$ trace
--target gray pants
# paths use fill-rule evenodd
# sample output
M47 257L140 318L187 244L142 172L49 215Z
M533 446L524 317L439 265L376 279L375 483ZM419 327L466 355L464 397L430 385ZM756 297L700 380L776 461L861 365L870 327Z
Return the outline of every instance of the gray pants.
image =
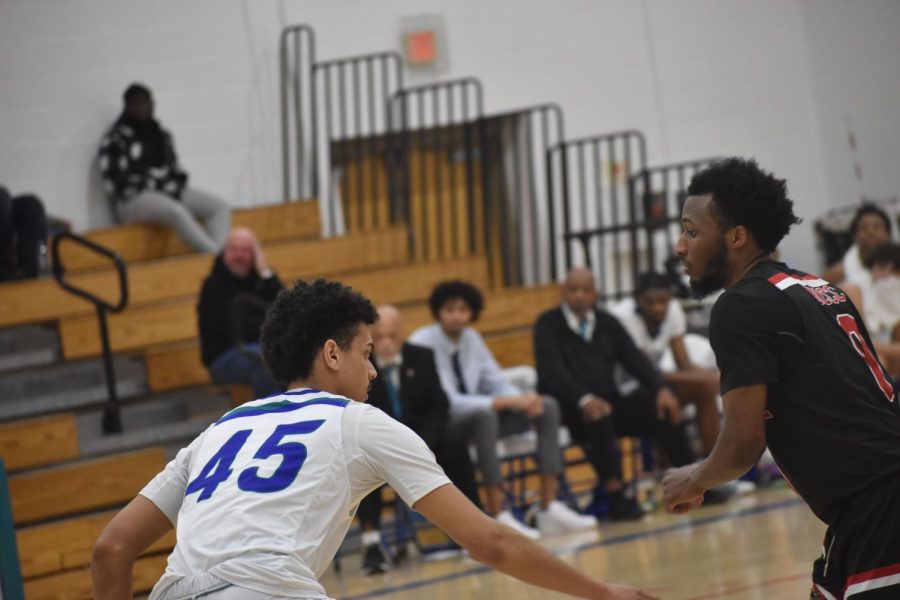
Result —
M146 190L133 197L115 202L118 220L125 223L152 223L171 227L188 246L198 251L208 253L216 253L223 247L231 226L231 213L228 205L216 197L192 188L185 188L179 201L161 192L154 190ZM198 219L205 222L206 230L198 223Z
M506 435L522 432L533 425L537 434L537 455L540 472L544 474L559 474L562 470L562 459L558 441L558 431L560 424L560 411L555 398L544 396L544 411L537 419L529 420L524 412L508 410L499 413L490 407L458 413L451 412L448 428L448 437L458 443L466 444L475 443L478 466L482 473L484 485L489 486L501 485L502 480L496 446L498 439Z

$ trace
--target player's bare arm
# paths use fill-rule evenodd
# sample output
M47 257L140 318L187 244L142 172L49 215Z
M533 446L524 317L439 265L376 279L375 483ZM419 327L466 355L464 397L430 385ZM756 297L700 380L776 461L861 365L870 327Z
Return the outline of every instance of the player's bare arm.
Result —
M497 522L478 509L452 484L447 484L431 492L417 502L413 508L439 527L464 548L477 560L525 582L578 597L599 600L653 600L654 596L630 587L602 583L583 574L554 556L534 542Z
M676 336L671 339L670 346L676 366L679 371L705 371L692 362L686 348L684 340L684 336Z
M764 423L767 395L767 385L760 384L733 389L723 396L724 420L721 433L711 455L702 462L670 471L664 479L664 503L669 512L684 512L701 504L703 493L708 489L739 477L756 464L766 447Z
M150 500L138 495L121 511L116 515L104 529L94 546L91 564L91 573L95 600L130 600L133 596L133 568L135 560L140 554L172 528L172 524L164 514Z

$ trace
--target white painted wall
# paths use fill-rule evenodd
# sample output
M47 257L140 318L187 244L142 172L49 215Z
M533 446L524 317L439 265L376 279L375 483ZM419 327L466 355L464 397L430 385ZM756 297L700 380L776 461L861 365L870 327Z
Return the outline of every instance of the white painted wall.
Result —
M53 213L70 218L79 229L106 224L110 217L90 171L97 141L120 109L120 94L130 81L145 81L155 92L160 120L174 133L181 158L196 184L240 206L278 201L281 187L277 60L277 36L283 24L305 22L316 28L320 59L398 48L400 20L428 12L444 18L450 56L446 78L472 75L483 79L490 113L550 100L562 104L570 137L636 127L647 133L652 164L728 153L755 156L762 165L787 178L798 211L808 221L783 244L784 255L802 267L815 268L810 222L830 207L849 203L860 195L847 156L845 125L849 118L858 136L867 195L900 194L900 170L892 164L900 149L900 120L894 117L900 93L900 4L893 0L679 0L514 0L155 0L0 0L0 180L13 190L40 193Z
M900 3L895 0L868 0L864 2L848 2L841 0L804 0L801 4L809 57L809 67L823 169L824 197L830 206L843 206L859 202L861 197L875 198L900 196L900 66ZM848 130L855 133L858 150L854 153L848 141ZM862 181L858 181L853 166L857 160L862 168Z

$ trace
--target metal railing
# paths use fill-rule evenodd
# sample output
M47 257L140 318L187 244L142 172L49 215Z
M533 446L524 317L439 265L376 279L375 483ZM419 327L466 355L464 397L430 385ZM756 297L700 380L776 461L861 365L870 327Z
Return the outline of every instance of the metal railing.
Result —
M319 171L320 180L329 182L327 188L320 190L320 198L327 206L327 228L333 232L345 230L354 231L387 225L391 221L387 165L390 119L388 111L389 99L403 87L402 57L397 52L383 52L317 62L312 66L313 108L312 130L314 161Z
M481 82L473 78L464 78L398 90L389 101L388 112L391 135L390 150L392 214L395 220L408 222L414 256L417 260L446 258L484 252L486 232L484 209L485 172L480 163L483 128L484 97Z
M664 271L666 262L673 254L674 245L680 235L682 207L687 196L687 189L693 175L710 165L717 158L706 158L651 167L633 176L632 188L636 205L635 227L637 232L635 244L644 251L637 254L637 268L639 272L651 270L659 272Z
M126 307L128 302L128 288L126 266L122 259L114 252L88 239L70 232L62 232L54 238L51 245L53 277L63 289L92 303L97 311L104 369L108 395L108 399L102 420L103 433L120 433L122 429L121 417L107 324L107 312L118 313ZM118 302L111 303L87 290L74 285L65 278L65 269L59 248L63 240L69 240L109 259L115 268L118 280Z
M418 261L482 254L489 256L492 283L502 285L527 285L557 280L576 263L592 266L603 296L619 298L631 292L638 272L659 267L677 237L678 190L683 190L690 175L710 161L704 160L647 168L646 140L640 131L630 130L565 141L563 113L558 105L546 104L492 116L485 116L483 85L473 77L404 88L402 58L394 51L316 62L314 33L307 25L286 28L281 39L283 137L286 199L293 185L309 189L323 204L325 233L366 230L404 221L409 227L412 259Z
M620 298L631 292L638 270L637 221L634 185L634 176L646 172L646 142L642 133L634 129L562 142L551 150L550 167L552 179L553 237L556 241L552 249L556 273L563 272L581 263L593 269L602 298Z
M550 149L561 143L565 137L563 112L558 104L547 103L486 117L483 128L484 136L482 164L487 175L486 192L489 229L494 242L491 257L502 276L502 283L506 285L532 285L555 280L558 275L552 255L553 250L554 212L552 202L550 160Z
M305 24L286 27L281 33L279 43L279 54L281 113L283 200L287 202L299 198L317 197L319 193L318 164L315 152L314 134L311 126L316 120L314 83L312 77L312 66L315 62L315 35L313 29Z

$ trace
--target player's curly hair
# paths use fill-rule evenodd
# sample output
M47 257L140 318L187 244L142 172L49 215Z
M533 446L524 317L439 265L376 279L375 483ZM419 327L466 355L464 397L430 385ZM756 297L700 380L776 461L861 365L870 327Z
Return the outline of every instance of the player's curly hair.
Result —
M786 196L786 182L761 169L753 159L729 158L714 163L693 176L687 191L692 196L711 195L722 230L740 225L746 227L761 249L766 252L772 252L792 227L802 221L793 213L793 202Z
M883 221L888 234L890 234L892 230L892 225L890 219L885 211L873 204L869 203L865 203L860 206L856 212L851 223L850 230L851 234L855 234L860 221L863 217L870 214L878 217Z
M440 309L449 301L457 299L461 299L468 305L472 312L472 322L477 321L484 306L484 301L483 296L477 288L466 282L459 280L453 280L440 283L435 286L429 299L429 305L433 316L437 320Z
M348 349L358 332L360 324L373 324L378 318L377 312L370 301L363 295L340 283L319 278L310 283L298 280L293 288L282 290L269 308L261 332L260 341L263 360L275 380L284 383L308 377L312 371L315 357L327 340L332 339L344 350Z

